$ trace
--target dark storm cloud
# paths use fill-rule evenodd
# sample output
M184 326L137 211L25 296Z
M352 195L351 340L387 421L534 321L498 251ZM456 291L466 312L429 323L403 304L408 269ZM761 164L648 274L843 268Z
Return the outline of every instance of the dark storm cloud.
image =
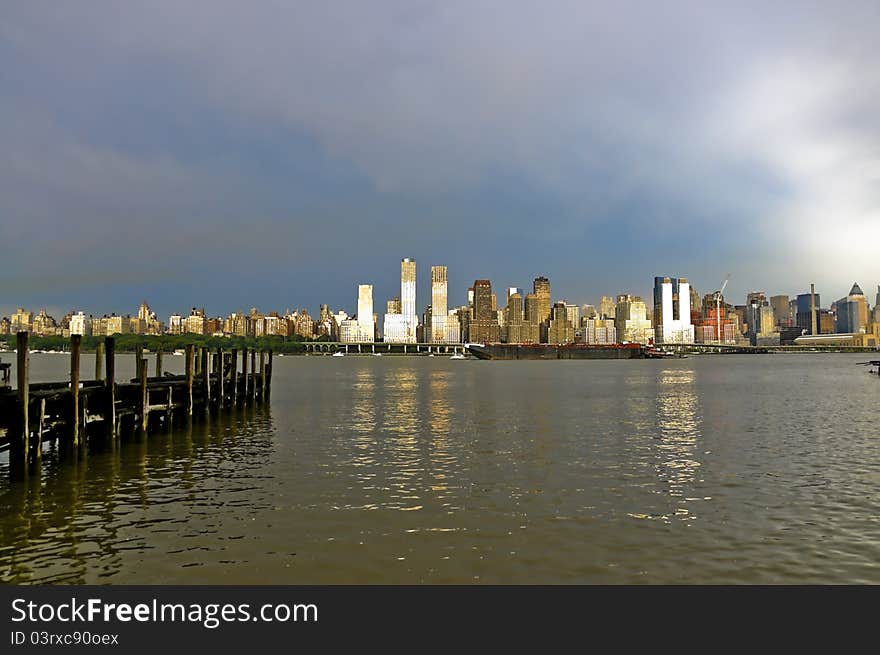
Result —
M877 3L670 3L496 2L153 2L16 3L0 23L0 205L8 270L2 303L68 302L100 311L129 309L148 293L163 312L200 303L220 313L254 304L276 308L325 301L353 309L357 282L375 282L377 307L393 290L400 256L416 256L423 282L430 263L448 263L457 302L474 277L490 276L499 288L549 274L557 295L580 301L628 290L646 293L654 273L687 275L707 291L730 269L735 290L799 291L813 279L835 288L879 276L866 243L879 241L877 104L880 85L875 38L878 21Z

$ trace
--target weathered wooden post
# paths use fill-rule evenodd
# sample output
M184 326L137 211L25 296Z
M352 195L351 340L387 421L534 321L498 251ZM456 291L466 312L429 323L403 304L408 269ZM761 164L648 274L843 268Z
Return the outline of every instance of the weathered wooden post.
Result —
M202 368L201 373L202 381L204 388L204 404L206 408L210 403L211 396L210 389L210 376L209 351L207 347L201 347L201 352Z
M141 368L143 364L144 360L143 356L144 354L144 350L143 345L140 344L136 346L135 359L135 379L140 380L141 374Z
M19 421L20 433L19 454L22 463L26 464L28 459L29 435L29 343L29 332L20 330L17 334L17 380L19 401L21 410Z
M237 349L232 349L230 378L231 382L230 395L230 403L233 407L237 402L237 395L238 381L237 377L238 353Z
M194 374L195 376L199 375L201 364L201 350L194 347L194 359L195 357L194 366Z
M106 382L108 405L105 411L105 421L109 427L109 432L115 439L116 433L116 413L115 408L116 391L115 382L115 338L108 335L105 339L105 356Z
M36 437L36 442L34 445L33 461L38 463L41 459L42 443L42 438L46 413L46 399L41 397L40 401L39 424L38 431Z
M96 345L95 358L95 380L99 381L103 379L103 367L104 347L104 343L99 341Z
M265 395L267 401L270 398L271 392L271 384L273 368L273 351L269 349L268 356L268 362L266 374L266 384Z
M141 429L146 433L148 421L148 408L149 406L147 380L147 360L143 359L139 368L140 400L140 407Z
M155 375L157 378L161 378L163 374L163 352L161 344L157 349L156 354L156 360Z
M71 440L74 447L79 447L79 441L80 407L79 397L80 367L81 335L70 335L70 375L71 401L71 415L69 421L71 430Z
M220 408L222 408L224 403L224 386L225 364L223 349L218 347L217 352L215 371L217 378L217 403Z
M265 385L266 367L266 363L265 352L261 350L259 356L260 376L259 387L259 391L258 398L261 403L265 400Z
M193 344L188 344L186 347L186 387L187 387L185 404L187 415L192 415L193 411L193 391L194 369L194 348Z
M250 351L251 382L249 397L251 405L255 402L256 398L256 350L252 349Z
M247 397L248 369L248 350L246 347L242 349L242 387L240 397L240 401L243 406L246 403Z

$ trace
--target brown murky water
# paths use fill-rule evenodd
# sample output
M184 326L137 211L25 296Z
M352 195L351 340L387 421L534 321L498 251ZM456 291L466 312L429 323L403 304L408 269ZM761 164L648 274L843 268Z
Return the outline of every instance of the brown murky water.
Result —
M706 356L672 361L480 362L421 357L291 357L276 359L271 407L222 414L163 435L128 440L118 452L99 452L71 463L47 451L40 474L23 483L9 483L5 462L0 470L0 581L15 583L880 583L880 381L854 365L863 355ZM62 379L68 367L65 356L33 355L34 379ZM166 370L183 367L180 358L166 357ZM130 374L130 358L121 355L120 375Z

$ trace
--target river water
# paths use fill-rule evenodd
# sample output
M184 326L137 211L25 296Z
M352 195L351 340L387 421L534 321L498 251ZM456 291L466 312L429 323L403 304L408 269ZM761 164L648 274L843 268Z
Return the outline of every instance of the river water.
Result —
M854 365L866 355L783 354L693 357L681 360L517 362L456 361L438 357L276 357L270 407L225 412L163 434L128 439L117 451L93 452L72 462L47 451L40 472L24 482L9 482L7 462L0 463L0 581L7 583L286 584L325 583L880 583L880 381ZM64 379L69 362L63 355L32 355L32 380ZM133 356L119 355L120 377L132 374ZM165 370L182 371L182 358L165 356ZM91 356L84 356L83 371L91 371Z

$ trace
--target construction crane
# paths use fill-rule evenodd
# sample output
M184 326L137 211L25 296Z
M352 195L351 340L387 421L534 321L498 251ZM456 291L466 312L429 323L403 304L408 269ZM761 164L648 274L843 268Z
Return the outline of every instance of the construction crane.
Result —
M725 290L730 278L730 274L728 272L720 289L713 294L716 306L717 343L722 343L721 332L721 325L720 304L723 297L724 290Z

